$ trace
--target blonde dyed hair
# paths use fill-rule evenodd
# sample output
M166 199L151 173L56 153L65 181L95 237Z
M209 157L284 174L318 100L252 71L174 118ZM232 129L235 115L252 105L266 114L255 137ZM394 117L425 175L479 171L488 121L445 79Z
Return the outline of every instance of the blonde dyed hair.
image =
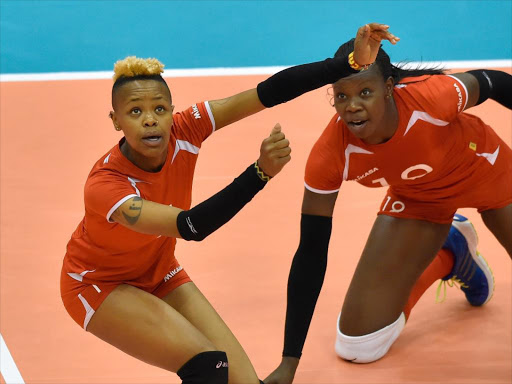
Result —
M134 56L130 56L118 61L114 65L114 72L113 81L116 82L119 78L124 77L128 78L138 76L148 76L159 75L163 73L164 69L164 65L160 61L155 58L139 58Z

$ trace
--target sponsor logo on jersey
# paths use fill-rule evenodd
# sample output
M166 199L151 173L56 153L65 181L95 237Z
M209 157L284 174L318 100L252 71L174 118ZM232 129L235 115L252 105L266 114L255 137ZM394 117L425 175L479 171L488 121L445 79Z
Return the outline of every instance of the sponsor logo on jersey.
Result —
M200 119L201 117L201 115L198 108L196 104L195 103L192 107L192 112L195 118L196 119Z
M369 170L362 175L356 177L355 181L358 181L364 178L365 178L370 175L379 170L377 167L373 167L375 168Z
M454 86L457 92L458 96L458 100L457 107L459 113L461 111L462 103L462 94L460 89L457 84L458 83L454 83Z
M179 266L173 270L170 271L164 278L164 282L166 282L176 275L179 272L184 268L181 266Z

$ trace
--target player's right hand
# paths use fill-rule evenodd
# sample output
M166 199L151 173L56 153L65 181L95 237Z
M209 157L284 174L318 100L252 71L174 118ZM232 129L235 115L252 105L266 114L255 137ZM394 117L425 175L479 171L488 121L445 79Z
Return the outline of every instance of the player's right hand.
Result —
M389 26L387 25L376 23L371 23L360 27L357 32L354 44L354 59L358 65L367 65L371 64L375 61L382 40L387 40L392 44L396 44L400 39L388 31Z
M286 139L284 132L282 132L280 124L278 122L272 130L270 136L264 139L260 148L260 156L258 160L258 166L268 176L273 177L278 174L287 163L291 160L291 155L290 157L291 150L288 139Z

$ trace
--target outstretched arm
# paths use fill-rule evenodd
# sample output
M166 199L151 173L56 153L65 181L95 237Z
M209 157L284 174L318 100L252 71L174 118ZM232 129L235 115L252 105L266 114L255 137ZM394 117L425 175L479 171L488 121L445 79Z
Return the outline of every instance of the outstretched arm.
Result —
M291 67L277 73L261 83L255 88L224 99L214 100L209 102L216 124L216 130L265 109L291 100L305 93L337 81L341 78L359 72L357 67L372 64L375 60L382 40L387 40L394 44L400 40L388 31L389 26L376 23L371 23L360 27L355 38L354 55L355 64L350 65L348 57L329 58L323 61Z
M305 189L303 201L300 236L300 242L291 266L288 283L287 305L283 357L280 366L268 376L264 383L271 384L288 384L292 383L299 361L316 304L323 282L326 270L328 248L332 225L332 214L338 193L326 194L318 194Z
M468 93L466 109L480 104L489 98L494 100L509 109L512 109L512 76L506 72L484 69L479 69L466 72L453 74L453 76L460 80L465 86Z
M258 161L250 166L228 186L207 200L191 209L184 211L178 208L145 200L136 196L123 203L111 216L112 220L137 232L200 241L223 225L233 217L265 186L270 177L276 176L290 159L291 150L288 142L278 123L273 129L270 136L263 140Z

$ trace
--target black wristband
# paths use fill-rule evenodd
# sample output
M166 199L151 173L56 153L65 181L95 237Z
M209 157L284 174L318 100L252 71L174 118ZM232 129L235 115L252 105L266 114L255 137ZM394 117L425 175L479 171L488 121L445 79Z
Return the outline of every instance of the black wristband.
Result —
M347 56L342 57L330 58L323 61L291 67L277 73L266 80L258 84L257 89L258 95L261 102L267 108L289 101L305 93L321 87L325 85L334 83L342 78L360 72L350 67Z
M477 70L472 70L467 72L471 74L478 80L479 86L479 99L475 105L478 105L490 98L496 101L509 109L512 109L512 75L505 72L485 69L481 69Z
M302 214L300 242L298 249L294 257L290 271L288 282L286 319L283 356L300 358L309 327L326 272L328 247L332 228L332 217L315 216Z
M188 240L200 241L229 221L233 217L266 185L267 181L264 181L258 174L259 169L256 163L253 163L238 177L229 185L219 192L208 199L189 210L180 212L177 218L177 227L180 234L183 239Z

